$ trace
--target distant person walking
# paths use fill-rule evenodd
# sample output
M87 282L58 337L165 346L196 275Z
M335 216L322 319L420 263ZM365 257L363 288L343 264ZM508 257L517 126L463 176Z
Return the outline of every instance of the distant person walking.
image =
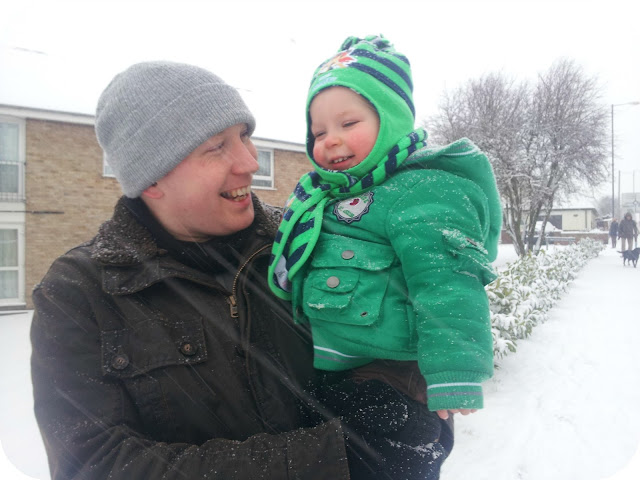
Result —
M618 223L616 218L613 218L609 230L609 235L611 238L611 245L613 249L614 247L615 249L617 240L618 234Z
M619 224L618 236L621 240L621 251L630 250L633 248L634 238L637 238L638 230L636 222L633 220L631 212L627 212L624 217Z

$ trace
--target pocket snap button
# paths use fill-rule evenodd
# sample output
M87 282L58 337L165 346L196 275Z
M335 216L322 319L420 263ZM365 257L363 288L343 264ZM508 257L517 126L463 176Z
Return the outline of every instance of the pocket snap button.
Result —
M344 250L341 255L343 259L348 260L352 259L353 258L355 254L353 250Z
M326 283L329 288L333 288L337 287L340 283L340 279L339 278L335 276L332 276L327 279Z
M194 346L192 343L186 342L180 346L180 351L186 356L191 356L195 355L197 350L197 346Z
M129 364L129 359L127 355L125 354L118 354L112 359L111 364L112 367L117 370L122 370L126 368Z

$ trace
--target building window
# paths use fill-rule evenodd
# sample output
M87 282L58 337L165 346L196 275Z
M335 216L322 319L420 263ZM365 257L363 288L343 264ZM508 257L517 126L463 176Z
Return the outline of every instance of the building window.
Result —
M252 186L260 188L273 188L274 184L273 173L273 150L268 150L258 149L258 158L259 170L254 174Z
M24 201L24 121L0 116L0 201Z
M106 160L105 155L103 155L103 175L104 177L108 177L115 178L114 172Z
M0 229L0 304L10 301L18 301L20 298L20 265L19 258L18 229Z
M562 230L563 228L563 216L561 215L550 215L549 219L549 223L550 223L556 228Z

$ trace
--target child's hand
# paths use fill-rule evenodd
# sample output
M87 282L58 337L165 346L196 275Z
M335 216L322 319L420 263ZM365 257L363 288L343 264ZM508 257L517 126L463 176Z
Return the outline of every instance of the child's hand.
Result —
M452 409L450 410L439 410L436 412L439 417L444 420L448 419L450 413L452 414L459 413L463 415L466 415L477 412L477 409Z

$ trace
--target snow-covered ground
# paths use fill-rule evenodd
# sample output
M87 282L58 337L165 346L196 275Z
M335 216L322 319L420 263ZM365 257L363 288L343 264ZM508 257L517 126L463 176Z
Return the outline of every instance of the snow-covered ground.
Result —
M530 338L519 342L517 352L502 359L494 378L485 384L485 409L467 417L456 416L456 445L442 472L441 480L636 480L640 478L640 330L639 300L634 296L640 293L640 268L624 267L618 254L608 247L599 257L589 262L572 284L567 294L551 311L547 322L535 328ZM31 312L0 315L0 419L0 477L4 480L49 479L44 449L33 417L29 368L30 345L27 339ZM503 246L496 266L515 259L511 246Z

